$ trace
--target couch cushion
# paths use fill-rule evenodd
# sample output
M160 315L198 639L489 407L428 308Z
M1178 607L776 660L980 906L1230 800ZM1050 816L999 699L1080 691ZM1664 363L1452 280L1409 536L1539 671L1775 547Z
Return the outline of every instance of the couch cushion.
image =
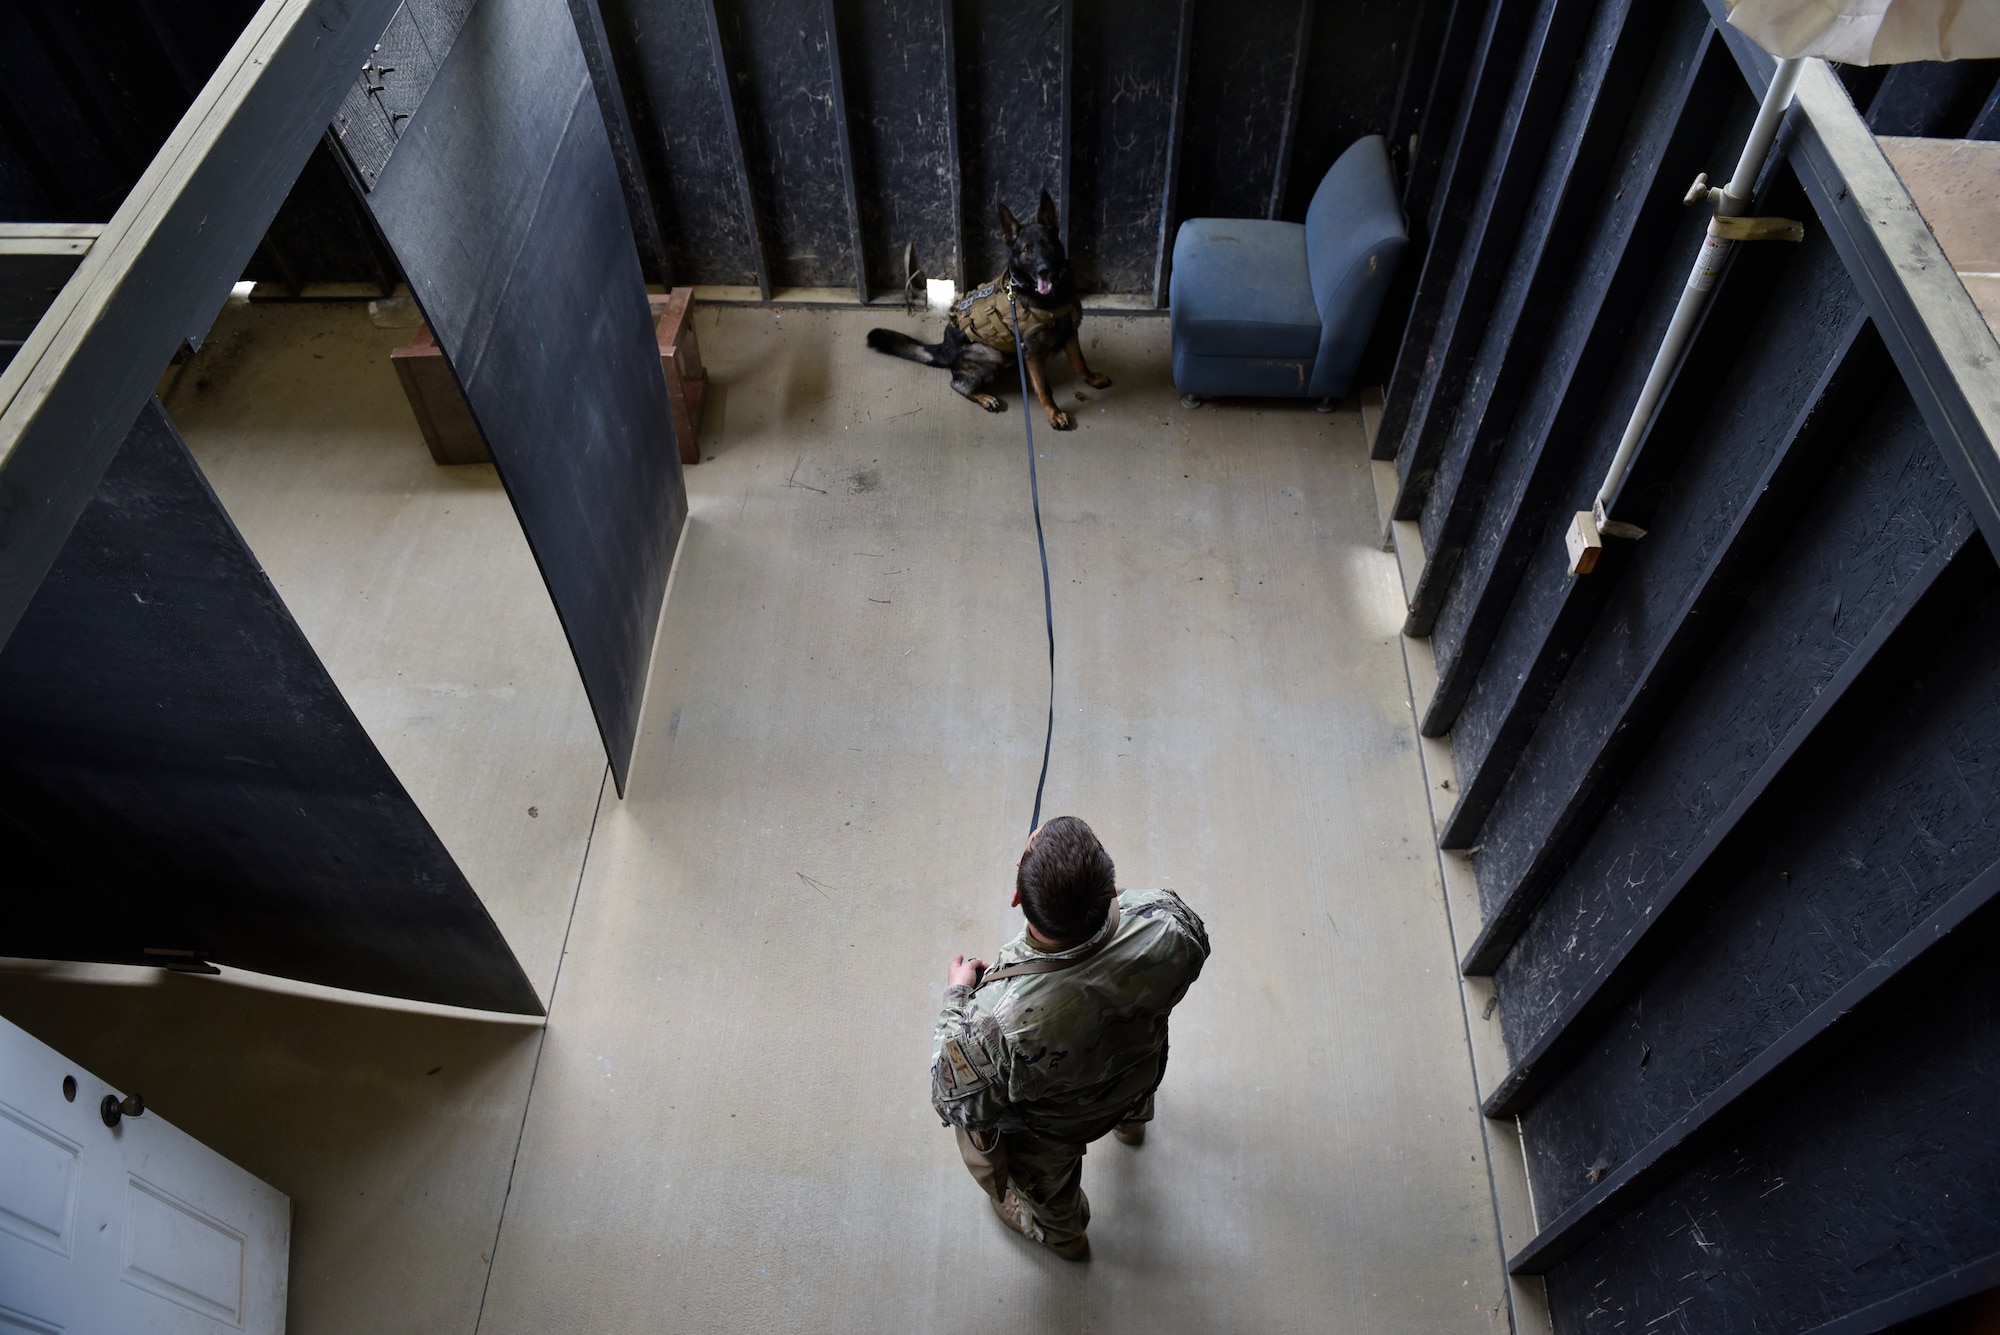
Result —
M1175 348L1204 356L1314 359L1321 342L1322 331L1307 260L1306 229L1298 224L1258 220L1194 219L1184 222L1176 235L1170 286L1172 336Z

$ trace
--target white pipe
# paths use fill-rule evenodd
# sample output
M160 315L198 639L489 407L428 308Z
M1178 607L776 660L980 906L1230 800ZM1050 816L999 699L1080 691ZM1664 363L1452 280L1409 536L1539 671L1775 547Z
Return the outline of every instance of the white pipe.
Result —
M1698 253L1676 309L1614 457L1595 499L1594 516L1600 530L1608 520L1608 509L1623 480L1637 446L1680 359L1689 336L1704 311L1716 278L1734 242L1714 234L1712 226ZM1791 100L1804 63L1804 57L1780 60L1728 186L1708 194L1716 217L1744 216L1752 206L1755 184Z

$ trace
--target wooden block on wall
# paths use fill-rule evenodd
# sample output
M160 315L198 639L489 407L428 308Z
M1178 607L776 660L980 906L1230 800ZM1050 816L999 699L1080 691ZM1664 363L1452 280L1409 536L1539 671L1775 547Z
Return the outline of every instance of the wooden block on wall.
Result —
M391 359L435 463L442 465L491 463L490 451L464 397L454 373L427 324L421 327L411 343L391 351Z
M692 288L682 287L664 295L650 294L648 298L654 317L663 373L666 379L681 461L684 466L700 462L699 429L707 385L692 322Z

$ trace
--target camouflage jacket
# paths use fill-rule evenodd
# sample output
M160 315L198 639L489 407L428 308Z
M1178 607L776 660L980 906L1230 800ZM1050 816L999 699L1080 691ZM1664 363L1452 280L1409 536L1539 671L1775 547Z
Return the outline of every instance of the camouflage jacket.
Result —
M936 1028L937 1049L932 1068L933 1105L944 1121L973 1130L1027 1131L1061 1140L1083 1140L1102 1133L1157 1086L1165 1063L1169 1014L1201 971L1210 949L1202 921L1171 889L1135 889L1119 894L1120 914L1105 944L1103 934L1069 950L1048 953L1031 944L1024 932L1001 950L992 967L1088 953L1084 962L1064 970L947 988Z

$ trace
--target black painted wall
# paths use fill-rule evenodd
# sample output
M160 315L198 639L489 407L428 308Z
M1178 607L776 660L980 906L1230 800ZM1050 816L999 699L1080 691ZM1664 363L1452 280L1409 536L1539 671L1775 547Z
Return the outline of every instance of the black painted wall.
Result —
M1421 104L1398 116L1410 45L1426 15L1437 33L1451 6L1438 0L1187 0L1144 5L1058 0L1026 6L986 0L600 0L678 282L865 290L870 298L901 294L906 246L927 275L978 281L1000 268L994 209L1002 200L1021 213L1047 188L1061 207L1086 290L1151 295L1161 275L1163 241L1182 218L1205 215L1301 217L1319 176L1356 137L1391 132L1402 155ZM866 264L856 270L855 234Z
M1173 229L1191 216L1302 217L1315 185L1340 152L1365 133L1388 134L1399 172L1415 174L1412 223L1421 233L1431 185L1421 158L1441 156L1451 117L1425 114L1456 99L1464 48L1475 0L1174 0L1139 5L1057 0L1026 6L983 0L571 0L580 16L596 5L609 44L606 66L632 130L628 169L641 241L656 227L665 254L640 246L649 282L830 289L860 300L901 298L908 254L927 276L979 282L1001 266L994 211L1001 200L1023 213L1045 188L1059 201L1084 290L1165 299ZM254 8L248 0L197 7L122 0L107 21L88 20L78 0L25 0L0 18L0 219L23 221L101 220L111 213ZM324 147L300 179L245 276L293 289L330 281L389 286L402 277L340 169L386 153L404 131L447 44L471 0L411 0L385 35L363 95L331 127L350 160ZM1386 364L1415 277L1392 300L1377 360Z
M560 0L481 0L457 31L428 39L444 53L386 156L355 157L369 209L397 256L479 423L568 638L618 786L624 789L668 573L688 507L654 332L618 171L570 13Z
M26 614L0 654L0 821L8 856L0 955L158 965L212 962L349 989L490 1010L541 1014L536 994L473 889L364 731L198 469L157 400L143 410Z
M1682 287L1706 217L1679 201L1695 171L1728 171L1771 65L1699 0L1491 0L1479 7L1472 53L1427 214L1427 250L1387 393L1378 452L1399 470L1397 510L1425 548L1405 631L1429 638L1439 676L1421 728L1452 740L1457 795L1440 836L1476 875L1482 920L1462 967L1492 980L1510 1068L1486 1092L1486 1113L1518 1122L1533 1190L1536 1235L1509 1260L1516 1273L1545 1276L1556 1331L1864 1332L1947 1313L2000 1280L2000 1182L1995 1095L2000 1036L1987 966L2000 924L2000 568L1963 486L1993 442L1937 433L1953 415L1924 366L1937 349L1886 304L1887 280L1853 241L1852 201L1821 148L1788 131L1755 210L1805 220L1804 242L1739 247L1616 500L1615 516L1648 530L1641 542L1612 541L1593 575L1568 576L1562 531L1591 501ZM2000 137L1993 62L1843 73L1865 127L1881 133Z
M208 0L196 5L164 0L14 0L0 7L0 222L103 222L108 220L254 12L256 0Z

